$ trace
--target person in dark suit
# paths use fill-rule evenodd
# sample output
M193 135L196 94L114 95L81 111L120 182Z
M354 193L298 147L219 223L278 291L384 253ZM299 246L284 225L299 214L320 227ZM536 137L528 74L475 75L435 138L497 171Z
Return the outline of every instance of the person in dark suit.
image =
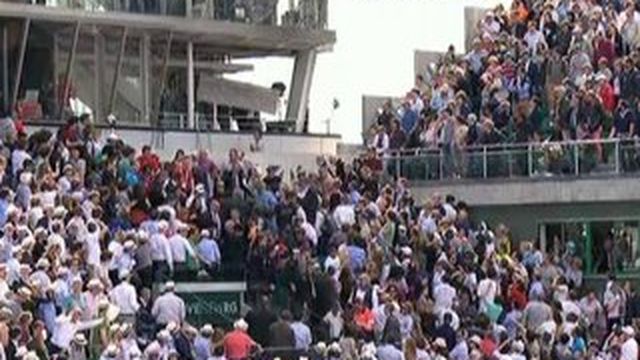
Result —
M292 359L295 351L295 336L293 330L290 325L292 320L292 315L289 310L283 310L278 320L269 327L269 347L273 348L272 355L275 357L279 357L285 360Z
M249 334L258 344L266 345L269 339L270 326L277 321L277 317L270 307L270 300L267 295L263 295L259 300L257 306L246 315L246 320L249 325Z

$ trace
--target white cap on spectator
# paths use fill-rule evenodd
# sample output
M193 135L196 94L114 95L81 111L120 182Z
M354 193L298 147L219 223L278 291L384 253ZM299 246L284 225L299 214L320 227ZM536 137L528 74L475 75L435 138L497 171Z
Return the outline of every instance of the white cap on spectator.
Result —
M121 279L127 279L130 275L130 271L128 269L124 269L120 272L119 277Z
M234 323L234 329L243 331L247 331L249 327L247 322L243 319L241 318Z
M171 338L171 334L165 329L158 332L157 337L159 339L164 340L168 340Z
M72 341L79 346L86 346L88 343L86 338L84 334L82 333L76 333Z
M201 333L206 336L211 334L215 331L214 330L211 324L205 324L200 330Z
M97 278L93 278L87 283L87 287L89 288L102 287L102 282ZM81 279L80 280L81 282Z
M202 229L204 230L201 230L200 235L201 237L208 238L211 236L210 233L210 231L206 229Z
M175 285L176 285L174 281L168 281L165 283L164 290L167 291L171 291L175 290Z

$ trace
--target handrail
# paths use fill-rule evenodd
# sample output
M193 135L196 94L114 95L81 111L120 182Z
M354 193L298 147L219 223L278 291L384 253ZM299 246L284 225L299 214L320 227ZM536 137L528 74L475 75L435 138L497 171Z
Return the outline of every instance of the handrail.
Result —
M524 178L568 176L576 177L597 174L640 174L640 138L610 138L605 139L590 139L563 141L547 141L541 142L492 144L459 148L442 146L435 148L400 149L382 153L383 169L386 174L398 178L402 177L411 180L426 181L465 178Z
M556 141L530 142L507 143L465 146L459 149L466 152L481 151L501 150L505 151L512 150L525 151L528 147L537 148L542 148L556 146L566 147L602 144L603 145L620 143L621 142L640 142L640 138L630 138L626 139L616 138L611 139L588 139L578 140ZM441 152L441 147L436 148L407 148L390 150L384 153L384 156L388 158L395 157L412 156L418 156L422 154L431 154Z

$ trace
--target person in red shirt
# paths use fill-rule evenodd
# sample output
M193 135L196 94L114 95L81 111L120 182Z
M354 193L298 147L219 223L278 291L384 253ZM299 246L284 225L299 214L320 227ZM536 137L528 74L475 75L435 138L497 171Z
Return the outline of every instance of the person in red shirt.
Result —
M226 335L223 340L224 351L226 359L231 360L243 360L249 358L253 349L254 349L260 346L247 334L248 325L243 318L234 323L234 330Z
M526 296L525 289L522 283L519 279L515 279L513 283L508 287L509 298L511 298L512 302L517 309L522 310L526 307L528 301Z
M615 110L616 104L616 99L613 87L604 74L600 74L595 77L598 83L599 92L599 96L602 102L604 108L610 115Z

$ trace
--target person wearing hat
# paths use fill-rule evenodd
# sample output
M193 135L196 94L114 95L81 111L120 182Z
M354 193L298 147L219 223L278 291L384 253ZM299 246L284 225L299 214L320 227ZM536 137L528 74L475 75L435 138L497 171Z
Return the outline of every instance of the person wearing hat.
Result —
M225 355L228 360L239 360L248 358L254 348L259 346L247 333L248 325L244 319L239 319L234 324L234 330L226 335L223 340L223 346L225 351Z
M164 289L164 293L155 300L152 309L152 314L160 326L165 326L171 322L178 324L182 324L186 316L186 309L184 301L180 297L175 294L175 284L172 280L165 283Z
M188 257L193 261L197 261L197 256L190 241L186 237L189 231L189 226L179 221L176 226L177 232L168 239L172 254L172 258L174 263L175 275L175 279L189 279Z
M170 345L171 341L171 334L165 328L157 333L156 339L147 345L142 356L147 359L166 359L169 355L171 349Z
M120 309L119 321L123 323L133 323L137 312L140 306L138 302L138 297L136 289L130 282L130 272L126 269L120 272L120 283L109 292L109 297L112 303Z
M84 334L78 332L73 338L70 345L69 350L69 360L87 360L87 355L86 348L88 343Z
M194 347L195 360L208 360L212 355L213 346L212 341L212 337L214 330L211 324L205 324L200 330L194 341L193 349Z
M153 265L153 279L154 283L161 283L167 281L174 270L174 265L170 243L166 235L169 229L166 221L162 220L158 222L158 232L150 236L150 252Z
M197 257L199 260L201 265L210 276L214 276L218 269L221 261L221 256L218 244L211 234L209 230L203 229L200 234L200 240L197 246Z
M622 344L620 349L621 355L620 360L638 360L638 352L639 350L638 343L635 337L635 329L631 326L624 326L622 329Z

